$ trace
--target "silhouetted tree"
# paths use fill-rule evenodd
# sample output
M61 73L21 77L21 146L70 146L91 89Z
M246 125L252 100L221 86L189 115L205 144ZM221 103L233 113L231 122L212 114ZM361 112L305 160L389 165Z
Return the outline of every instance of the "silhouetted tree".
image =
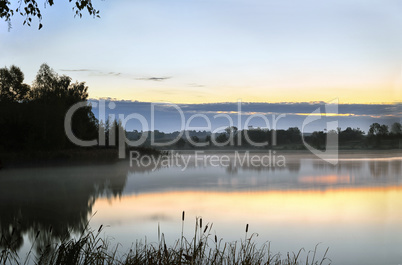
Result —
M211 136L209 135L207 135L205 139L205 142L209 144L207 145L211 145Z
M287 129L285 133L286 134L287 142L287 143L292 144L301 144L302 142L301 135L301 131L296 127L291 127Z
M21 70L17 67L13 65L9 69L6 67L0 69L0 102L8 101L9 102L18 102L26 100L28 93L30 88L29 85L23 83L24 79L24 75Z
M363 138L364 132L359 129L361 128L353 129L351 127L347 127L344 131L341 131L339 127L338 133L340 142L355 141L362 140Z
M374 124L370 125L368 133L369 136L371 136L379 134L381 126L379 123L372 123Z
M387 125L381 125L379 130L379 134L383 136L385 136L389 134L389 130Z
M86 102L88 95L85 83L71 82L71 78L67 76L59 76L48 65L42 64L30 90L29 86L23 83L23 74L19 68L14 66L7 68L0 69L0 89L1 87L0 106L0 149L19 151L24 149L47 150L55 150L73 147L66 135L64 128L64 120L66 113L71 106L79 102ZM88 104L87 106L79 109L75 112L72 118L72 129L74 134L79 138L85 140L95 139L97 135L98 124L92 111L92 107Z
M231 127L227 127L225 130L226 133L230 135L235 135L237 133L238 129L236 126L229 126Z
M112 146L118 147L119 139L119 133L120 131L124 131L125 132L124 128L123 128L121 120L114 120L108 127L107 136L108 134L108 144ZM107 121L108 125L110 123L109 120Z
M387 125L381 125L378 123L373 123L370 127L368 133L368 138L369 142L373 143L376 145L377 145L381 144L382 140L388 139L389 137L389 129Z
M391 129L391 133L396 134L394 135L398 135L402 134L402 127L401 123L397 122L396 122L392 124Z
M225 133L219 133L221 134L217 135L215 139L217 143L223 143L228 142L229 138L229 136Z
M253 143L258 143L258 144L262 143L267 142L269 143L270 139L270 131L268 130L264 130L260 128L250 128L250 129L242 131L242 144L245 145L253 145Z
M185 146L186 142L183 138L181 138L176 142L176 146L179 148L183 148Z
M314 131L310 137L309 136L312 145L319 149L323 149L325 147L326 139L326 134L322 131Z

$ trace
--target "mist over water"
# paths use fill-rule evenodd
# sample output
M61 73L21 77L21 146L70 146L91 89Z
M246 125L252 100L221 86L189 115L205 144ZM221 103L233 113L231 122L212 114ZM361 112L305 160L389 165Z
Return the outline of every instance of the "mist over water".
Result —
M180 153L189 162L186 169L172 165L168 167L156 166L152 163L147 166L130 165L128 160L113 164L13 169L2 170L0 178L0 227L2 234L15 238L15 248L22 253L27 251L38 230L42 232L35 248L39 249L65 237L73 237L80 233L90 219L91 228L96 229L101 225L107 226L103 236L112 238L112 243L122 243L121 251L126 251L138 240L157 242L157 228L159 223L168 243L172 243L180 237L181 227L181 212L186 210L185 235L191 237L194 231L195 218L202 216L205 223L213 223L213 232L225 241L239 240L244 237L244 226L248 223L252 233L259 233L255 240L260 244L270 240L272 251L284 253L291 251L297 252L301 247L311 251L319 242L321 254L329 247L328 257L336 264L398 264L402 259L399 248L402 243L402 165L401 153L395 151L362 153L343 152L338 164L334 166L305 152L276 151L276 157L283 156L286 162L284 166L254 166L250 164L236 162L236 154L228 152L214 153L219 157L227 156L230 160L226 166L214 166L208 163L197 163L194 153ZM267 152L253 152L250 156L267 156ZM214 155L205 151L204 155Z

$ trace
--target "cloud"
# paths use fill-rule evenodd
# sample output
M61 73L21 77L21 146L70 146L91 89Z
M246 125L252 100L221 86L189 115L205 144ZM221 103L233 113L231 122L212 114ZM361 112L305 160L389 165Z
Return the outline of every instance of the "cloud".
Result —
M87 72L92 76L121 76L122 74L123 73L117 72L105 72L97 70L91 69L60 69L60 71L67 72Z
M86 69L60 69L60 71L67 72L89 72L94 71L96 70Z
M151 77L135 78L138 80L148 81L152 81L159 82L167 80L173 78L169 76L167 77Z
M135 75L131 74L126 74L119 72L108 71L103 71L92 69L88 69L82 68L84 69L60 69L60 71L65 72L85 72L89 74L91 76L109 76L127 78L131 78L137 80L147 81L160 82L168 80L172 78L172 76L163 76L159 77L157 76L143 77L139 77ZM190 84L190 86L199 87L201 87L201 85L194 84Z

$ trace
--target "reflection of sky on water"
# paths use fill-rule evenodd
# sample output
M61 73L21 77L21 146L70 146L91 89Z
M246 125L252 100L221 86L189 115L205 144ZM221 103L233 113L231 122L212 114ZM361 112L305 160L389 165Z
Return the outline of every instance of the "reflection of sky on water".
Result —
M172 242L177 239L181 229L181 211L185 209L187 218L184 233L190 238L193 233L195 216L202 216L205 222L213 222L213 232L227 241L240 240L244 235L245 224L250 223L251 232L258 232L257 242L262 243L268 240L272 242L272 250L281 252L296 251L300 248L313 249L317 243L321 242L321 255L326 247L330 247L329 256L335 264L398 264L402 259L399 247L402 243L402 187L401 167L401 159L386 160L369 158L357 160L345 158L338 165L333 166L309 156L290 156L286 168L220 167L197 167L191 166L184 172L179 168L161 168L154 172L129 172L122 199L117 200L98 200L95 208L99 209L96 221L106 221L111 225L110 232L129 245L135 239L147 237L148 241L155 242L157 238L157 227L159 223L168 241ZM132 235L127 237L127 231L134 231Z
M232 154L231 161L227 167L207 167L195 165L194 158L184 172L182 167L157 168L153 172L154 166L135 168L128 174L127 183L123 192L125 194L166 191L193 190L233 191L246 190L254 191L269 190L323 190L335 188L369 187L402 185L402 160L398 158L388 160L368 158L364 159L342 158L337 165L333 166L324 161L311 157L288 155L284 154L286 161L286 167L273 166L269 167L253 167L250 163L241 165Z
M402 190L400 187L357 188L347 189L295 191L259 191L255 192L245 191L232 192L212 191L171 191L124 196L118 200L98 200L94 207L98 212L94 219L94 225L106 224L110 225L107 232L128 248L134 240L147 238L147 242L156 242L158 223L165 234L167 240L170 244L179 237L181 230L181 210L186 211L185 236L191 238L194 232L195 216L202 216L204 223L213 222L212 233L226 241L233 241L243 239L245 224L250 224L250 232L258 233L257 242L262 243L268 240L272 242L272 250L281 252L296 251L301 247L311 249L321 241L320 254L329 246L329 256L335 264L398 264L402 257L400 250L402 243Z
M123 243L122 250L126 250L139 239L147 238L148 242L156 242L158 222L169 243L181 236L181 211L186 210L185 234L190 238L193 233L195 216L203 216L204 223L213 222L213 232L226 241L238 240L244 237L245 223L250 223L250 231L259 233L258 242L272 241L272 251L296 251L300 248L313 249L316 243L322 242L322 250L330 246L329 255L334 264L398 264L402 259L399 248L402 243L402 161L398 152L391 152L380 155L368 154L364 158L351 154L342 155L338 165L333 166L310 155L285 153L286 167L260 167L244 166L212 167L195 167L193 162L184 172L179 167L162 168L152 171L152 165L146 168L130 168L127 161L109 165L78 166L16 169L3 170L0 174L0 226L2 234L11 234L10 226L16 229L17 248L22 252L30 248L30 242L38 230L42 231L38 247L58 240L68 231L73 234L80 230L93 214L91 226L95 229L102 224L106 226L105 235L115 238L113 243Z

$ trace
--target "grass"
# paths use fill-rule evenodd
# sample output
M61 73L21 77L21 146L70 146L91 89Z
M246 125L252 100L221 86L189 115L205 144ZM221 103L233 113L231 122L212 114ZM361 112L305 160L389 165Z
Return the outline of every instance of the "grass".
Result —
M208 223L203 227L202 218L196 218L194 237L190 241L183 236L185 213L182 212L182 230L181 237L171 246L166 245L165 239L158 224L158 243L144 243L137 241L128 252L122 254L118 251L119 245L112 247L109 241L100 237L104 226L100 226L98 230L92 230L87 226L79 238L66 240L54 245L49 245L34 256L32 250L40 232L37 233L30 250L25 259L21 259L16 252L11 249L12 242L2 237L0 239L1 246L7 246L0 252L0 264L38 264L42 265L53 264L82 264L114 264L118 265L143 264L220 264L235 265L239 264L294 265L298 264L313 265L328 265L331 261L326 257L328 248L321 259L317 259L317 245L313 251L307 252L307 257L302 260L300 256L304 249L300 249L297 253L288 253L284 255L272 253L268 242L259 247L253 240L256 234L248 234L249 224L246 225L244 240L232 242L224 242L211 232L213 225Z

